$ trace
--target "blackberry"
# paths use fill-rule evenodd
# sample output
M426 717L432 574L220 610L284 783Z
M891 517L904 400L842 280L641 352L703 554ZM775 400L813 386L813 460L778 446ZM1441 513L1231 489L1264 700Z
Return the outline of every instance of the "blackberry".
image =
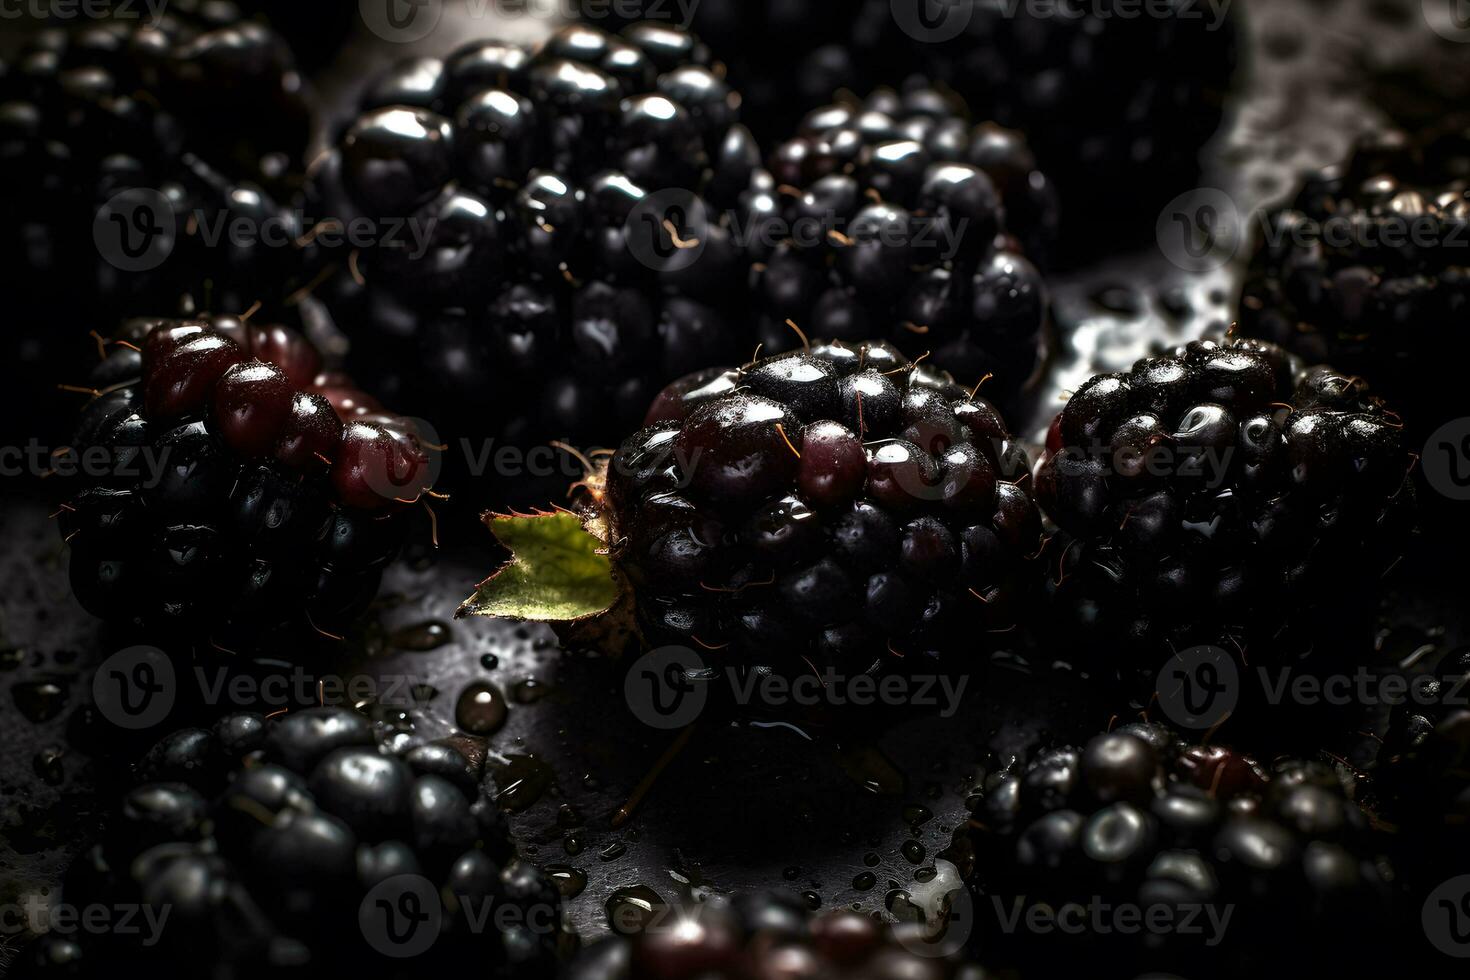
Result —
M102 976L122 969L167 977L232 977L247 969L315 976L326 966L390 976L423 976L423 970L474 967L493 977L551 977L560 936L560 900L553 883L516 857L504 818L482 778L483 748L463 740L400 746L401 735L383 734L361 714L345 708L317 707L276 715L232 714L207 729L184 729L164 738L138 763L136 784L125 791L103 839L84 850L63 878L62 899L73 906L138 907L137 929L48 935L21 952L17 976ZM143 925L148 912L161 924L154 935ZM392 907L408 917L389 921L382 910Z
M701 41L677 29L638 24L617 37L589 27L567 27L534 49L494 40L473 42L445 58L402 62L367 89L360 110L316 173L315 188L325 211L382 228L381 239L344 257L351 270L328 288L334 311L352 335L359 373L388 369L378 389L429 418L500 419L500 431L457 433L525 446L555 438L606 443L638 424L650 399L669 381L695 369L747 355L755 344L722 309L723 297L741 292L744 273L726 216L760 163L752 137L738 122L739 99ZM693 244L700 248L691 266L665 261Z
M603 502L614 562L633 586L643 633L651 643L694 643L736 664L791 675L826 667L845 677L900 669L921 670L936 658L974 650L990 634L1014 628L1028 593L1028 560L1038 549L1040 521L1026 486L1028 459L991 404L966 392L941 372L911 363L883 342L852 347L834 341L674 384L649 410L648 426L624 442L609 464Z
M12 273L11 336L4 386L8 418L26 418L37 404L49 408L60 368L86 340L67 333L71 323L179 310L186 295L197 308L246 309L256 302L279 308L299 277L301 258L290 244L302 235L286 202L299 184L312 107L289 50L268 28L242 19L229 3L183 1L154 19L119 16L79 27L41 31L0 68L0 206L8 216L0 237L0 260ZM249 230L246 237L229 231L240 224Z
M1219 16L1187 0L1165 0L1140 16L1126 16L1081 0L1067 0L1045 7L998 0L960 0L927 10L919 4L866 0L837 4L815 0L705 0L693 9L693 24L730 66L730 74L745 94L748 118L765 126L756 135L763 140L781 139L809 106L821 104L842 87L859 92L880 84L899 86L918 75L955 91L978 117L1029 133L1042 167L1060 187L1073 251L1095 250L1103 239L1083 233L1105 222L1114 233L1152 235L1152 224L1137 225L1138 214L1154 214L1171 196L1198 183L1198 153L1220 124L1238 58L1239 22L1226 7Z
M1462 845L1464 826L1470 818L1470 654L1462 647L1452 652L1432 673L1418 676L1403 702L1394 706L1373 775L1373 786L1384 818L1402 826L1423 863L1445 875L1444 861L1454 860L1457 874L1470 872L1470 859Z
M1084 746L1050 748L1025 763L999 759L980 786L968 830L956 843L972 868L980 932L976 940L997 963L1021 963L1043 975L1062 975L1105 962L1107 976L1130 977L1158 972L1190 976L1296 975L1298 968L1363 970L1380 958L1403 956L1414 942L1418 914L1410 918L1399 891L1388 835L1377 833L1333 768L1310 761L1280 759L1268 766L1223 747L1181 744L1160 727L1138 723L1094 738ZM1049 932L1027 924L1037 911L1057 916ZM1005 927L1019 913L1019 927Z
M1048 544L1048 579L1056 625L1065 643L1109 658L1102 666L1151 685L1168 656L1197 644L1221 644L1255 666L1282 662L1322 647L1340 661L1349 653L1337 644L1366 640L1374 587L1401 547L1412 519L1411 459L1401 442L1402 423L1357 378L1302 363L1275 346L1253 341L1197 341L1163 356L1142 359L1128 372L1095 376L1075 392L1051 426L1036 477L1037 502L1060 530Z
M580 952L561 975L567 980L625 980L636 977L657 977L666 980L690 980L714 976L769 980L796 976L817 978L846 977L861 980L896 977L930 980L984 975L960 956L927 944L921 927L911 925L887 926L867 915L842 910L813 917L798 896L778 893L745 893L728 900L714 899L687 912L669 910L667 915L658 916L639 934L607 938Z
M1470 129L1452 128L1414 139L1393 130L1364 140L1347 163L1308 177L1293 203L1269 216L1263 241L1254 254L1242 298L1240 326L1244 333L1282 344L1312 362L1329 361L1347 372L1372 373L1376 383L1399 407L1410 430L1422 440L1442 422L1461 414L1451 393L1459 384L1453 368L1470 350L1458 323L1470 304L1470 267L1462 255L1470 224Z
M229 222L280 223L282 234L299 238L285 200L299 182L311 119L311 105L289 49L279 37L224 3L176 4L156 19L114 18L72 30L46 30L22 49L0 75L0 161L6 177L3 202L12 218L4 238L6 258L25 273L17 279L23 295L51 313L58 307L137 316L177 305L181 293L192 292L200 306L241 309L277 297L289 248L252 247L223 233ZM114 204L117 221L127 226L120 243L139 247L151 268L120 268L111 263L139 256L104 254L102 206L128 190L139 196ZM177 235L173 249L147 253L148 235Z
M100 619L229 647L277 626L306 619L320 628L345 623L373 598L383 568L397 553L403 533L403 511L427 490L431 455L407 420L389 414L342 376L321 371L321 356L302 336L287 328L216 317L193 320L132 320L124 326L91 376L98 393L83 411L72 446L66 501L59 512L60 531L69 544L71 585L81 604Z
M1055 197L1022 135L990 124L972 125L953 98L932 87L912 84L901 92L883 88L862 101L839 102L811 112L791 139L774 150L768 167L775 186L752 198L748 222L755 228L776 220L783 237L770 248L761 240L753 278L761 339L767 352L787 351L794 339L785 322L793 321L812 334L854 342L883 337L913 355L929 350L936 365L969 383L993 374L987 391L1008 410L1037 366L1048 312L1046 289L1035 262L1043 263L1056 231Z

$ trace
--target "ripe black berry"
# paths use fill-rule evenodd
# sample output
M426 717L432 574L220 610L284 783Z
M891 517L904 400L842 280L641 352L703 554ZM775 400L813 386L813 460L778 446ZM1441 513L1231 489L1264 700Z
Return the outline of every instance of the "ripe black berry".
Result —
M585 445L609 441L640 423L648 403L667 382L697 369L748 355L755 345L723 299L741 293L745 275L728 216L760 162L750 133L738 123L739 99L702 43L684 31L648 24L614 36L590 27L568 26L534 49L497 41L473 41L445 59L407 60L376 81L314 177L321 206L349 222L366 220L382 232L374 242L340 252L344 273L324 290L341 325L354 338L355 370L390 398L440 422L476 419L469 437L488 436L520 448L561 438Z
M218 317L186 321L138 320L126 324L93 374L99 393L84 410L68 459L77 461L58 520L69 545L72 586L81 604L98 617L230 648L277 625L307 620L323 630L343 625L372 599L384 566L396 555L402 534L401 512L425 493L431 470L429 452L407 421L385 412L341 377L322 372L319 352L295 331Z
M1448 130L1414 139L1392 130L1364 140L1348 163L1310 176L1290 206L1272 214L1263 242L1255 254L1242 299L1241 330L1285 346L1311 363L1329 362L1348 372L1370 374L1379 388L1396 403L1417 442L1459 411L1450 393L1458 385L1453 368L1467 348L1457 322L1470 294L1461 247L1470 213L1465 176L1466 153L1463 131Z
M0 75L0 167L5 175L3 201L10 218L2 242L7 266L23 271L15 280L22 296L51 311L59 301L83 314L134 315L177 306L181 295L189 292L200 307L239 308L284 300L283 282L293 274L293 249L258 246L261 225L279 221L283 236L298 237L284 198L299 180L310 124L311 104L289 48L268 28L244 19L229 3L182 3L156 18L123 17L42 33L19 52ZM113 264L138 255L98 254L111 220L123 224L135 247L154 226L177 235L177 241L155 267L126 269ZM150 205L140 212L125 198L115 219L98 218L100 207L127 190ZM251 242L233 241L223 230L240 220L258 226Z
M1389 857L1394 842L1375 830L1334 770L1319 763L1283 759L1266 766L1228 749L1179 744L1160 726L1136 724L1093 738L1085 747L1048 749L1027 762L1004 761L985 776L959 851L972 866L980 946L992 960L1063 975L1105 961L1110 975L1131 976L1157 972L1193 976L1239 976L1256 969L1287 976L1295 963L1361 968L1361 957L1399 955L1416 941L1417 911L1410 915ZM1034 931L1024 925L1029 915L1050 910L1066 926ZM1380 938L1374 952L1353 939L1370 933ZM1007 929L1002 923L1018 913L1024 927ZM1307 934L1324 937L1306 948L1299 939Z
M1021 135L989 123L973 126L961 105L938 90L914 84L901 91L879 90L863 101L842 102L812 111L790 139L771 153L768 182L746 200L748 225L772 230L755 241L755 298L760 338L767 352L788 350L797 342L788 321L813 334L855 343L881 336L913 355L929 351L935 364L971 384L990 374L987 390L1008 407L1036 367L1048 314L1047 292L1034 262L1044 264L1057 230L1054 194Z
M89 342L75 324L183 309L246 309L258 302L277 312L304 278L303 254L291 244L303 234L287 200L300 183L312 109L309 94L283 41L262 24L244 20L230 3L184 0L154 15L72 18L66 27L38 32L0 65L0 207L8 217L0 234L0 264L10 271L8 347L0 388L8 419L29 419L20 427L26 437L61 438L45 428L59 382L77 383L63 369Z
M1331 637L1350 637L1381 575L1401 548L1413 494L1407 483L1410 459L1401 442L1401 420L1371 396L1361 381L1325 368L1306 369L1279 348L1253 341L1199 341L1166 356L1143 359L1126 373L1094 377L1075 392L1052 426L1037 477L1037 500L1061 531L1047 545L1050 587L1066 643L1106 659L1105 668L1152 683L1168 655L1198 644L1219 644L1241 651L1245 663L1263 665L1300 656Z
M713 900L690 910L665 909L635 935L609 938L589 946L571 961L563 975L569 980L628 980L645 977L678 980L725 976L765 980L788 977L852 977L861 980L894 977L933 980L979 975L977 966L967 963L952 936L931 944L925 926L914 923L889 926L851 910L812 916L798 896L775 893L746 893L727 900Z
M626 441L609 466L605 495L615 559L635 586L643 628L653 642L695 644L707 650L733 649L743 663L798 671L824 665L853 676L912 654L932 656L970 649L1013 625L1026 589L1028 561L1038 547L1040 519L1025 487L1026 464L992 408L931 369L909 363L885 345L822 343L807 351L767 358L728 374L728 383L678 382L656 401L644 429Z
M1137 222L1138 213L1154 214L1171 196L1195 185L1199 151L1223 120L1225 99L1236 67L1239 20L1227 11L1207 15L1186 0L1167 0L1139 16L1075 0L1052 5L1014 5L994 0L956 0L939 9L875 0L845 4L840 17L818 0L706 0L693 9L693 25L727 63L745 95L748 118L763 141L782 139L810 106L824 104L839 90L868 91L875 85L901 86L918 75L959 95L976 116L1028 133L1044 171L1056 181L1065 201L1064 215L1075 232L1066 243L1069 252L1094 256L1110 237L1091 234L1098 227L1133 227L1151 234L1152 224ZM646 17L660 16L658 3L644 3ZM606 16L605 6L589 4L589 16Z
M553 884L517 858L491 788L481 781L480 765L450 742L399 747L400 735L381 734L365 717L345 708L318 707L273 716L231 714L207 729L186 729L162 740L137 767L137 783L125 792L105 836L74 862L63 883L64 901L83 908L95 903L148 910L160 928L78 933L39 939L20 955L21 975L92 977L118 969L167 976L226 977L243 968L293 972L348 968L400 976L403 970L462 968L471 963L492 977L551 976L560 935L560 901ZM379 897L432 932L421 946L405 920L381 925ZM412 890L416 905L401 901Z

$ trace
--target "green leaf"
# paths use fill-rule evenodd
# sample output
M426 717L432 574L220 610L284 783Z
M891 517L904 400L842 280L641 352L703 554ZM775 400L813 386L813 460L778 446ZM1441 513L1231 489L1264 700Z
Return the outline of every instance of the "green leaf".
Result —
M511 551L512 557L503 567L479 585L474 594L462 604L456 615L482 615L543 622L565 622L586 619L606 612L618 601L619 591L603 541L587 530L576 515L564 512L530 515L487 515L485 520L492 533Z

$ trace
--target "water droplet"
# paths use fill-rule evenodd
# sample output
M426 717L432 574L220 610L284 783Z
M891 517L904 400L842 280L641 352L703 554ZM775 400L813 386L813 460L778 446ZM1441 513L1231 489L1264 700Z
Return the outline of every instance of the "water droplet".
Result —
M564 837L563 844L564 849L568 855L575 856L581 854L585 847L585 843L582 837L576 834L569 834Z
M64 780L65 774L62 762L64 750L58 747L52 746L44 748L37 752L33 758L33 768L36 774L48 784L54 786L60 785Z
M933 880L937 874L935 867L926 867L918 870L914 873L914 879L919 882L928 882Z
M564 899L574 899L586 889L588 878L584 871L567 865L557 864L548 864L542 869L556 886Z
M665 916L669 907L659 894L645 885L634 885L616 890L604 904L609 925L614 932L623 935L632 935L642 931Z
M541 700L549 692L549 687L535 678L526 678L515 683L512 689L512 696L517 703L524 704L531 704Z
M866 867L876 867L880 862L879 856L875 853L870 852L864 855L863 861Z
M581 826L585 822L579 812L570 804L563 803L559 806L557 818L560 827L569 828Z
M904 842L901 848L901 852L905 859L914 864L920 864L926 855L925 847L917 841L910 840Z
M507 721L508 707L501 692L493 685L487 682L476 682L466 687L459 696L455 711L456 724L465 731L477 735L488 735L499 731Z
M814 891L807 890L801 893L801 897L811 911L816 911L820 909L822 905L822 900L820 895Z
M903 811L903 816L906 822L912 826L920 826L933 818L933 812L921 804L912 804L905 807Z
M621 857L625 854L627 849L625 844L621 842L613 842L606 847L599 853L599 857L602 861L607 862L615 860Z
M862 872L855 877L852 882L852 886L855 890L862 891L866 891L874 887L876 883L876 876L871 872Z
M486 653L480 657L480 663L483 668L488 671L492 671L499 667L499 660L498 656L492 653Z
M16 683L12 688L12 695L18 709L23 716L33 723L41 723L54 718L60 714L67 700L67 690L57 681L48 678Z
M396 649L412 652L426 652L434 650L453 642L452 630L449 624L441 621L430 621L398 629L389 635L388 642Z
M922 915L914 916L915 909L910 901L909 892L900 888L893 888L886 893L884 901L885 908L896 915L903 921L917 921L922 919Z
M501 809L511 812L522 812L536 803L552 785L552 772L549 766L534 756L510 756L504 764L494 767L493 771L496 789L495 800Z

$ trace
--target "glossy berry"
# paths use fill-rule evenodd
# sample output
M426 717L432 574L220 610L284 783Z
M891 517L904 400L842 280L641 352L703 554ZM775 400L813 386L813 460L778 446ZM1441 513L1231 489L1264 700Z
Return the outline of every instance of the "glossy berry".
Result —
M610 463L604 497L620 566L635 584L643 630L653 640L729 652L743 663L797 671L824 664L847 676L897 666L905 655L956 656L1015 623L1028 589L1027 569L1039 543L1039 517L1026 489L1027 465L991 407L934 370L912 364L884 344L821 343L806 351L763 359L733 372L676 383L655 402L647 427L627 440ZM874 404L858 397L849 413L845 394L867 392ZM930 452L903 436L932 438Z
M1044 264L1057 232L1054 194L1021 135L989 124L972 125L962 105L937 90L914 85L899 91L881 89L862 101L841 102L812 111L789 139L770 154L768 184L746 198L750 226L768 231L756 239L754 284L761 340L766 351L789 350L798 342L788 320L808 333L854 342L881 336L914 356L929 351L933 363L971 385L991 374L987 389L1007 405L1028 381L1037 362L1048 311L1046 291L1036 264Z
M1470 211L1463 132L1447 124L1414 139L1394 130L1365 137L1349 162L1309 176L1290 205L1270 215L1270 234L1256 251L1242 297L1241 331L1285 346L1311 363L1332 363L1343 370L1368 375L1401 411L1405 423L1420 442L1458 412L1449 393L1457 383L1453 367L1467 348L1454 322L1470 296L1459 246Z
M745 270L728 216L761 162L752 138L739 121L740 98L700 40L676 28L642 23L615 36L591 26L567 26L533 48L495 40L472 41L442 59L411 58L388 70L368 88L359 111L314 172L313 197L322 212L398 230L339 256L343 273L321 290L341 328L353 337L353 370L394 402L445 425L469 425L471 431L443 432L530 448L554 439L605 445L641 422L649 402L666 383L689 372L747 355L756 345L734 303L743 293Z
M78 933L64 949L45 936L22 953L22 975L91 977L120 967L162 976L226 977L243 966L270 971L314 970L325 964L396 975L407 966L438 971L472 962L489 977L550 976L560 935L560 898L549 880L517 858L490 782L453 742L412 743L344 707L314 707L272 716L233 713L206 729L186 729L166 737L143 757L105 837L76 858L63 883L69 903L123 903L150 910L160 925L154 934L120 929ZM402 921L372 920L379 897L435 932L419 941ZM476 926L489 907L497 927Z
M706 0L693 9L693 25L742 83L747 117L768 145L786 137L810 107L825 104L840 90L865 92L877 85L902 86L917 76L964 99L976 117L1027 133L1041 166L1063 192L1065 216L1078 233L1068 236L1068 252L1097 256L1107 237L1088 234L1110 218L1127 223L1133 208L1152 212L1198 180L1198 152L1220 125L1236 62L1241 19L1229 15L1200 17L1186 0L1166 0L1138 18L1076 0L1052 6L1010 6L996 0L953 0L941 11L910 10L886 0L860 0L845 5L839 18L820 0ZM645 0L640 10L649 18L662 14L654 0ZM589 2L589 15L605 18L607 9ZM1025 183L1024 171L1006 179ZM841 155L839 149L805 156Z
M1105 668L1152 683L1167 656L1201 643L1240 650L1253 665L1296 659L1335 636L1348 643L1357 620L1344 611L1371 608L1371 592L1401 546L1412 523L1412 490L1407 484L1409 457L1402 444L1400 419L1369 394L1362 381L1325 368L1309 369L1277 347L1252 341L1198 341L1168 355L1141 360L1128 372L1094 377L1074 393L1052 427L1048 450L1037 470L1037 501L1060 531L1048 544L1050 586L1060 635L1099 656L1106 649Z
M968 962L952 932L926 947L926 925L911 922L896 926L884 924L867 915L847 910L813 916L795 894L747 893L728 899L717 899L690 909L671 909L647 928L632 935L606 938L582 950L562 973L566 980L631 980L636 977L685 980L716 976L769 980L792 977L849 977L860 980L895 977L936 980L982 975L979 966Z
M262 24L245 19L232 4L188 1L150 17L91 18L37 34L0 72L0 171L6 176L0 198L12 218L0 239L0 256L17 274L19 297L53 310L59 301L80 315L121 317L175 308L185 293L199 306L245 309L255 302L278 305L294 287L298 250L243 239L224 232L233 221L299 238L285 200L300 181L313 106L284 41ZM126 264L164 232L178 239L155 263ZM98 214L109 200L117 204L110 219Z
M101 393L84 410L72 445L79 458L102 454L109 462L70 479L58 523L71 551L71 583L82 605L99 617L152 630L179 631L187 642L246 643L274 626L291 622L342 625L371 601L384 566L396 555L402 532L401 511L428 490L430 455L407 420L383 413L345 378L319 371L322 359L304 338L283 326L260 327L230 317L186 321L130 320L93 373Z
M1417 906L1412 915L1390 856L1396 848L1390 836L1375 829L1336 771L1321 763L1283 758L1267 766L1227 748L1184 745L1159 725L1133 724L1093 738L1083 748L1048 748L1026 761L995 758L974 797L970 829L957 853L972 867L976 902L992 908L1075 907L1073 929L1048 933L1006 929L994 918L983 918L975 941L997 964L1020 963L1048 972L1084 969L1084 964L1105 961L1120 973L1227 977L1261 969L1272 975L1308 963L1338 963L1341 969L1360 967L1375 956L1402 955L1416 943ZM1396 940L1376 953L1353 940L1367 931ZM1154 926L1137 930L1119 927L1116 910L1126 909ZM1337 940L1308 950L1292 938L1308 932ZM1188 927L1185 913L1204 921L1229 917L1227 926Z

